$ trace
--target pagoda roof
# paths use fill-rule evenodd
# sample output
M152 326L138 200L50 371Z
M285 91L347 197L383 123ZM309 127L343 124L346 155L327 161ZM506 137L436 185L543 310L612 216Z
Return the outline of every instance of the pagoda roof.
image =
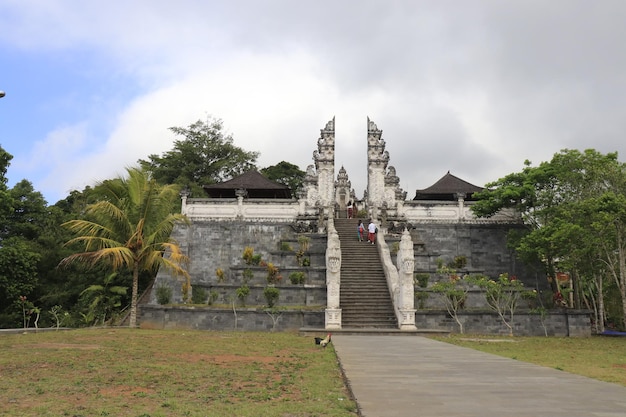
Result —
M461 193L465 194L467 200L473 200L472 196L474 193L482 191L484 188L472 184L453 175L448 171L444 176L428 188L417 190L414 200L457 200L457 194Z
M235 191L241 189L246 190L248 198L291 198L291 192L288 186L271 181L255 170L250 170L235 178L220 183L202 186L210 198L232 198L236 197Z

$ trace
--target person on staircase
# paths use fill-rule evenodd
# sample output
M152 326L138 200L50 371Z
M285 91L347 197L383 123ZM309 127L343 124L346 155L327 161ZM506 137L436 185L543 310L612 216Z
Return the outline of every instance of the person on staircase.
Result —
M358 239L359 237L359 242L362 242L364 239L365 232L365 228L363 224L362 220L359 219L357 227Z
M347 218L350 219L353 217L353 204L351 200L348 202L347 209Z
M368 244L370 241L372 245L375 244L375 243L377 228L372 219L371 221L371 218L368 227Z

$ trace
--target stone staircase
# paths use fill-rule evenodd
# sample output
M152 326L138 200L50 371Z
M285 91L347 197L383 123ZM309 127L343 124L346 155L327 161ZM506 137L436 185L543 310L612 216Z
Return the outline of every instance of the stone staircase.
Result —
M378 252L377 246L367 242L367 232L364 242L359 242L357 231L358 219L335 219L334 223L340 239L342 256L340 298L340 307L342 311L342 329L397 329L398 325L382 265Z

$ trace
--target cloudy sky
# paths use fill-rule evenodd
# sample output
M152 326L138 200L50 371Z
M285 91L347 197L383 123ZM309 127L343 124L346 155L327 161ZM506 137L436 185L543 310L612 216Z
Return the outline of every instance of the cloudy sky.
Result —
M619 0L522 0L517 1L483 0L384 0L303 1L275 0L106 0L0 0L0 89L7 93L0 101L0 145L14 157L8 170L9 185L26 178L53 204L73 190L124 173L124 167L135 164L138 159L171 150L174 138L168 127L183 127L210 116L221 119L237 146L260 153L260 168L286 160L305 170L312 161L320 131L331 118L336 117L336 171L344 165L359 197L366 187L366 121L369 116L381 130L402 187L412 199L416 189L426 188L448 172L480 186L521 169L526 158L536 165L563 149L594 149L626 156L626 24L626 2Z

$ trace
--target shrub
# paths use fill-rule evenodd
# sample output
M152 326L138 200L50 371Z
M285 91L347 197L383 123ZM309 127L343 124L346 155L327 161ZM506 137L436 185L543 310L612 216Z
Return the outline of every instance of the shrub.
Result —
M297 264L300 266L304 266L304 260L307 258L304 258L305 253L308 251L310 243L310 238L306 236L299 236L298 239L299 248L297 252L296 251L296 256Z
M172 290L170 287L166 286L160 286L156 288L156 295L157 303L161 305L163 305L170 304L172 297Z
M268 307L271 308L275 306L277 302L279 297L280 291L278 288L274 287L266 287L263 292L264 295L266 299Z
M192 290L192 304L205 304L207 301L207 296L208 298L207 292L204 288L194 287Z
M251 261L253 265L260 265L262 261L262 258L260 254L255 254L257 255L253 255Z
M279 268L274 265L274 264L270 262L270 263L267 264L267 282L270 284L274 284L278 282L282 278L279 274Z
M209 293L208 304L211 305L217 301L219 294L217 291L213 290L212 289Z
M465 256L456 256L453 261L451 265L452 268L461 269L463 269L467 264L467 257Z
M221 268L217 268L216 271L217 282L221 283L224 281L225 275L224 270Z
M416 290L415 295L418 301L418 308L420 309L424 309L425 307L425 302L429 297L429 293L424 291L417 291Z
M281 250L284 251L291 251L293 250L289 242L283 242L285 241L281 242Z
M294 271L289 274L289 278L291 283L294 284L303 284L305 281L306 276L304 272L300 271Z
M245 284L236 289L236 294L238 298L245 307L246 298L250 295L250 290L249 285Z
M243 280L244 284L249 282L253 277L254 275L253 271L249 268L246 268L242 273Z
M251 247L247 246L246 248L245 246L243 253L242 258L247 265L249 265L252 263L252 259L254 255L254 249Z
M421 288L425 288L428 286L428 282L430 277L430 274L426 273L416 273L414 277L414 282Z

